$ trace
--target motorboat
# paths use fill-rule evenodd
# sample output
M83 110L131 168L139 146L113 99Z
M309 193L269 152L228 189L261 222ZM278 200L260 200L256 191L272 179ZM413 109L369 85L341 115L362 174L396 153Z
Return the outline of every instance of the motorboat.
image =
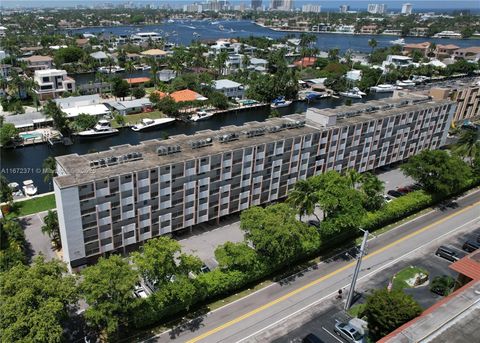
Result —
M406 43L404 38L398 38L400 39L392 40L390 42L391 44L398 45L405 45Z
M161 118L157 119L143 118L140 123L136 124L137 125L132 126L132 130L137 132L141 131L145 131L150 129L154 129L171 124L175 121L175 118Z
M138 66L135 66L135 70L140 71L150 70L151 68L151 66L147 65L142 65Z
M288 100L284 100L286 99L282 96L283 97L279 97L273 100L270 106L273 109L285 107L289 106L292 102L293 101Z
M103 66L99 68L98 67L98 71L102 73L112 74L117 73L124 72L125 70L126 69L119 67L121 66L113 66L111 67Z
M217 25L221 22L217 21L213 21L212 20L211 25Z
M340 92L339 94L344 97L357 99L361 99L362 97L366 95L366 93L362 92L359 88L355 87L349 90L344 92Z
M224 29L225 29L223 25L220 25L218 26L219 30L224 31Z
M112 135L120 133L118 129L112 128L111 123L107 120L103 119L98 121L94 128L76 133L77 136L83 138L92 138L103 137Z
M170 19L166 21L168 22L166 23L172 23L176 22L172 19Z
M26 180L24 181L23 182L23 190L25 195L28 196L32 196L36 194L37 194L37 188L34 184L32 180Z
M410 80L397 80L396 83L396 85L401 87L408 88L415 87L416 83L414 81Z
M308 102L317 100L331 97L331 94L327 92L320 92L314 91L310 91L305 93L304 94L303 99L307 101Z
M370 89L375 92L380 93L385 93L392 92L398 89L401 89L401 87L389 84L379 84L379 85L371 87Z
M190 117L190 120L195 121L193 122L199 121L206 120L212 117L215 114L212 112L208 112L204 110L200 110L198 111Z

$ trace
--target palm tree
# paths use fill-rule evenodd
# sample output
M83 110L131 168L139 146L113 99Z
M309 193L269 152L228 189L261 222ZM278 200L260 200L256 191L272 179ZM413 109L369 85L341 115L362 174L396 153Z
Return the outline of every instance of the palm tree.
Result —
M346 171L345 175L349 182L351 188L356 189L358 184L360 183L362 179L362 175L357 171L354 169L350 169Z
M44 177L44 182L46 183L50 183L51 179L52 180L56 173L56 162L54 157L53 156L49 156L44 160L42 165Z
M300 180L295 183L294 189L288 194L287 204L288 203L297 210L301 221L303 215L313 215L319 220L318 216L315 214L315 210L318 200L319 200L317 190L311 182L307 180Z
M475 155L480 151L480 130L464 130L459 139L456 145L455 144L454 152L460 156L469 159L471 165L473 165Z
M373 38L368 41L368 44L371 48L371 55L373 55L374 50L377 46L378 45L377 41Z
M128 78L131 79L131 74L132 74L135 69L134 65L132 61L127 61L125 64L125 71L127 72ZM132 94L131 89L132 85L131 80L130 80L129 84L130 86L130 91L131 97L132 99Z
M225 51L223 51L218 54L213 62L214 66L217 70L217 77L222 74L222 72L225 67L226 62L228 58L228 53Z
M384 192L384 184L378 177L371 173L368 172L361 175L361 185L360 187L365 196L364 199L364 206L367 210L372 211L376 210L380 208L384 202L383 194Z
M41 228L42 233L47 234L51 239L57 249L61 248L62 244L61 243L60 231L59 226L57 213L55 211L49 210L47 214L43 219L44 223L44 224Z

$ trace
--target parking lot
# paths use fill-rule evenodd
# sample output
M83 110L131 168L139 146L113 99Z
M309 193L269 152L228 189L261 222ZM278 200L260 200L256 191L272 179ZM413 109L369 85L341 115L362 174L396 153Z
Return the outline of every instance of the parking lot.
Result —
M443 297L429 291L429 283L436 276L447 275L456 278L457 274L449 268L451 262L435 255L436 249L441 245L447 245L458 254L459 259L467 254L462 248L466 240L476 240L480 235L480 220L469 224L458 234L448 236L434 241L426 247L408 255L401 261L372 275L368 279L359 281L356 289L361 295L354 305L362 303L371 291L387 286L394 275L404 268L411 266L419 267L428 270L429 276L429 282L414 288L404 289L405 293L410 294L424 309L430 307ZM272 334L269 341L277 343L292 343L300 342L308 333L313 333L325 342L347 342L333 333L336 322L347 322L349 318L348 314L343 311L343 300L332 297L300 314L293 320L299 323L295 328L294 323L286 323L284 328L278 328Z

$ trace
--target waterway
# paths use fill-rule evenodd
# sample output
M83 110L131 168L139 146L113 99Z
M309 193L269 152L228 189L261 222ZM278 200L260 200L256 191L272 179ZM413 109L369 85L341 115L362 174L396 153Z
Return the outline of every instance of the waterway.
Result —
M131 35L140 32L156 32L166 36L167 40L173 43L185 45L191 44L194 31L199 35L198 39L203 40L214 40L222 38L230 38L254 36L260 36L274 38L280 38L292 33L276 31L256 25L250 21L244 20L223 20L213 22L209 20L177 20L172 23L165 22L157 25L139 26L120 26L87 28L68 30L71 34L80 33L89 33L93 34L102 33L118 35ZM367 53L372 51L367 42L373 38L378 42L377 48L392 46L391 41L399 38L394 36L370 35L359 35L324 33L316 33L317 37L316 45L320 50L325 51L334 48L338 48L343 52L349 49L360 52ZM417 43L428 41L438 44L454 44L460 47L465 47L478 45L475 40L450 39L441 39L418 37L405 37L406 43Z
M138 133L128 128L121 129L119 135L101 139L89 141L76 141L72 146L66 146L59 144L52 146L45 144L32 145L13 149L1 149L1 171L10 182L16 182L20 184L25 180L29 179L33 180L40 193L51 191L53 186L44 182L42 172L43 161L50 156L57 156L76 153L81 155L90 152L107 150L113 146L124 144L135 145L142 141L152 139L161 139L166 135L171 136L179 134L191 135L198 131L209 129L216 130L229 125L241 125L250 121L265 121L269 115L269 109L264 108L242 111L237 113L233 112L218 115L206 121L194 122L187 122L177 121L172 125L163 129L149 132ZM345 103L342 97L322 100L313 104L314 107L323 108L332 108ZM307 105L303 102L296 102L289 107L279 109L280 115L302 112L306 110ZM352 102L364 101L389 96L389 94L372 94L362 100L352 99Z

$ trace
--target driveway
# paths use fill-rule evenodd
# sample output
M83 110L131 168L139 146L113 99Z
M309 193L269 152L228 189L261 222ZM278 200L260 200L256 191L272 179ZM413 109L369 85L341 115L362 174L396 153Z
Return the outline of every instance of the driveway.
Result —
M29 258L32 258L40 254L44 255L47 261L53 259L58 258L55 252L52 247L50 238L46 235L41 232L41 228L44 224L43 217L48 213L45 211L26 216L19 218L19 221L25 233L28 246L28 251L27 253Z

